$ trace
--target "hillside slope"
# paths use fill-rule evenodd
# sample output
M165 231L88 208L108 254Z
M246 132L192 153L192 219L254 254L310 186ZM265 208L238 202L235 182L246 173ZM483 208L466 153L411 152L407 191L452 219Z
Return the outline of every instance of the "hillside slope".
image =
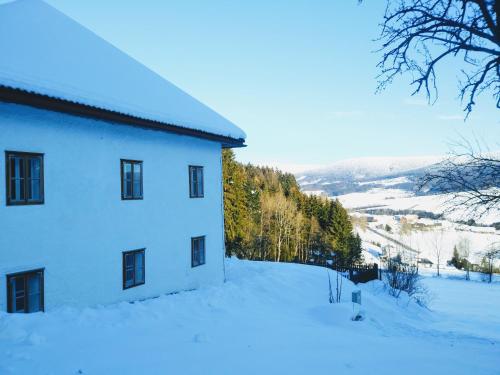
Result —
M82 309L63 309L43 314L19 315L0 313L0 374L333 374L435 374L439 373L464 374L497 374L500 367L500 332L493 327L500 325L500 318L492 312L500 310L500 302L494 295L500 293L500 285L457 282L450 280L432 279L428 286L438 296L430 311L413 303L389 297L378 282L361 286L365 321L351 321L353 309L349 294L356 286L344 280L343 303L328 304L327 271L323 268L293 264L241 261L230 259L226 265L228 280L224 285L166 296L133 304L125 303L110 306Z

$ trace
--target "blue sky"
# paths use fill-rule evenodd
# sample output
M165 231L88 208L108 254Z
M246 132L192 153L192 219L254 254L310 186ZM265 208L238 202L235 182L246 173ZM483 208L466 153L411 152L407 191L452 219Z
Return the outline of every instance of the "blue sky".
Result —
M399 156L443 154L448 151L448 145L460 135L484 139L492 149L500 148L499 113L491 97L483 95L468 121L464 123L462 106L457 98L458 63L450 59L441 73L439 100L434 106L428 106L424 97L410 97L409 77L403 77L381 94L375 94L378 58L376 39L385 1L367 0L360 7L355 0L329 1L222 1L160 0L138 1L115 0L74 2L66 0L47 0L54 6L72 17L237 124L246 131L248 148L237 151L238 160L279 166L289 169L327 164L340 159L371 156Z

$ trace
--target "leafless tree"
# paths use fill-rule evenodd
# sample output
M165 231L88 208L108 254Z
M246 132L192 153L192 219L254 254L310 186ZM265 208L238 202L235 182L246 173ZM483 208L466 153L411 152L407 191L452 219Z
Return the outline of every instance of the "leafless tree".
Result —
M467 117L473 109L478 95L488 91L496 101L496 107L500 109L500 0L386 0L387 4L383 21L381 34L378 40L381 44L382 57L378 65L381 71L379 78L379 90L385 88L397 76L408 74L412 76L413 94L424 92L430 102L435 102L438 96L437 81L437 73L438 66L450 68L449 62L451 58L456 62L453 66L461 70L463 77L459 85L459 95L464 104L464 110ZM500 161L498 157L493 157L470 149L465 152L454 154L424 178L420 187L431 185L442 192L451 194L448 211L466 210L466 214L480 217L492 210L498 209L500 202ZM493 181L494 189L484 190L484 180Z
M494 271L494 267L495 261L496 259L500 259L500 243L498 242L491 244L490 247L484 254L483 262L485 263L484 267L482 271L484 274L488 275L488 282L490 283L492 282L492 278Z
M463 265L466 271L466 280L470 280L470 270L471 260L470 262L471 250L470 252L471 243L469 239L464 237L460 239L457 245L458 255L459 253L460 258L464 260Z
M297 208L295 203L287 199L281 191L279 192L273 195L268 193L262 194L261 199L262 211L261 218L263 221L263 227L267 229L271 235L273 242L267 245L269 245L273 247L271 251L266 251L266 253L273 253L274 255L273 260L278 262L283 260L283 249L288 248L293 232L294 224L296 224Z
M500 153L483 152L479 144L475 145L463 139L452 151L450 156L424 175L418 183L417 189L422 192L433 192L447 194L448 198L444 205L444 213L447 214L460 212L464 218L470 218L477 219L489 213L500 209Z
M459 95L465 105L466 118L472 110L478 95L486 91L490 92L496 101L496 106L500 109L500 2L493 0L388 0L380 37L382 57L378 65L381 71L379 78L379 89L385 88L397 76L407 73L412 75L413 94L424 92L430 102L435 102L438 96L436 72L436 66L445 66L448 58L461 59L463 63L454 65L460 67L463 78L459 85Z
M431 239L430 238L432 251L436 259L437 267L437 275L439 278L440 274L440 266L442 262L443 239L444 231L443 229L439 229L434 232Z

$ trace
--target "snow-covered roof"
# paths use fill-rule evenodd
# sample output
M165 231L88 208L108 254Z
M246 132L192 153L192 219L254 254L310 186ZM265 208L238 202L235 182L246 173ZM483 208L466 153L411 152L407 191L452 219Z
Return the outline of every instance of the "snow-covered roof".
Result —
M18 0L0 5L0 87L15 89L118 113L143 119L242 141L247 136L240 128L171 83L70 18L41 0Z

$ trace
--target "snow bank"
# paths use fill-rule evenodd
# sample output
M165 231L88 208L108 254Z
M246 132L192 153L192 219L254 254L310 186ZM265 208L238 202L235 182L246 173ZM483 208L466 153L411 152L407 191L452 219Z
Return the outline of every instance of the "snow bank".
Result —
M138 374L362 374L371 373L398 374L497 374L500 363L500 337L493 327L499 323L498 317L480 311L480 306L489 298L486 309L500 311L500 300L491 296L500 292L500 285L457 283L452 280L430 279L427 285L437 294L430 310L388 296L378 281L361 286L365 321L353 322L350 294L357 287L344 280L343 303L328 304L327 271L323 267L231 260L227 262L227 283L222 286L165 296L132 304L127 303L79 310L66 308L43 314L21 315L0 314L0 374Z

